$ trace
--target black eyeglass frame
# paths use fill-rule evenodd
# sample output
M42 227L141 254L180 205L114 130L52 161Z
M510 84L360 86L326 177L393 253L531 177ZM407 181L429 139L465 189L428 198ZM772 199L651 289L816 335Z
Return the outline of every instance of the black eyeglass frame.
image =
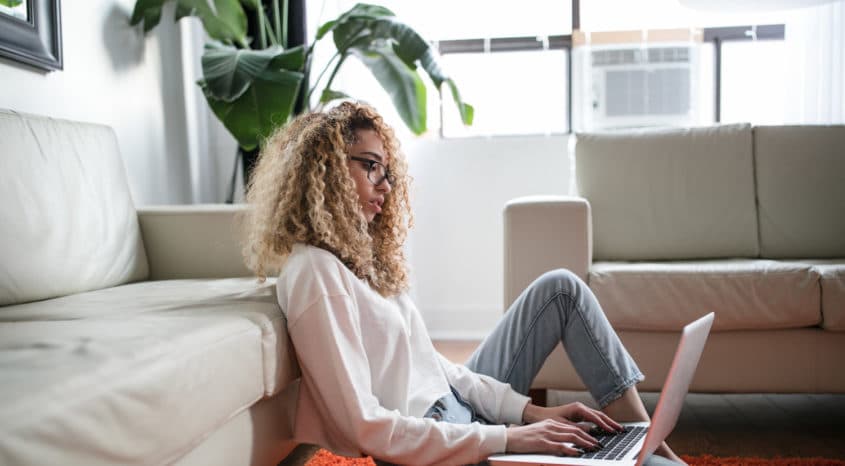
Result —
M395 183L395 176L390 172L388 168L378 161L362 157L350 156L351 160L362 162L367 164L367 178L373 185L378 186L386 180L392 187ZM376 165L383 167L384 175L377 181L372 179L371 175L374 171Z

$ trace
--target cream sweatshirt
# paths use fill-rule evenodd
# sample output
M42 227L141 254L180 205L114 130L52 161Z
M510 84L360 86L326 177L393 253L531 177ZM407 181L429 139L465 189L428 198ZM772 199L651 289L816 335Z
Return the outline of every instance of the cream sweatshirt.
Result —
M434 402L450 392L450 384L484 417L501 424L519 424L528 398L512 390L509 385L452 363L435 350L418 311L406 294L385 299L357 277L330 252L315 247L297 244L283 267L276 285L279 304L287 319L287 326L302 372L294 424L295 441L320 445L345 456L370 455L396 464L463 464L479 462L491 454L503 452L506 446L506 425L451 424L422 417Z

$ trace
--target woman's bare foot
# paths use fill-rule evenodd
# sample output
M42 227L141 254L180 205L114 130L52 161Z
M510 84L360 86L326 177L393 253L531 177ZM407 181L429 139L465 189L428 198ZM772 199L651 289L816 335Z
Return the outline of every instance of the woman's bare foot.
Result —
M635 386L633 386L624 392L622 396L609 404L602 410L613 419L620 422L626 422L649 421L649 417ZM655 453L670 460L675 461L681 464L686 464L680 457L673 452L665 441L656 449Z
M635 386L631 386L624 394L606 406L601 410L617 422L630 422L649 421L650 419Z
M666 458L677 462L682 464L686 464L686 462L673 452L665 441L656 449L655 453Z

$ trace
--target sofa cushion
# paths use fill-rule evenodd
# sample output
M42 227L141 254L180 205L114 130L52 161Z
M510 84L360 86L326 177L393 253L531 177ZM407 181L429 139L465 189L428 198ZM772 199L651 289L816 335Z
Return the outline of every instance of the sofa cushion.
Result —
M845 258L845 126L805 126L763 126L754 128L755 159L759 210L760 241L761 255L768 258Z
M649 263L632 263L606 262L594 263L589 276L589 284L615 328L630 330L677 331L693 320L711 311L716 313L713 330L753 330L795 328L819 325L821 321L820 306L819 273L809 264L761 260L732 260Z
M831 260L804 260L800 262L811 264L820 275L821 299L822 327L828 330L845 331L845 259L835 259Z
M274 292L274 284L256 285L254 279L230 279L226 280L178 280L163 282L145 282L0 309L0 453L0 457L16 464L166 464L179 457L228 420L266 395L277 392L296 375L296 368Z
M579 193L590 201L592 211L594 256L596 260L672 260L704 258L753 257L758 255L757 230L752 159L752 140L750 126L742 124L699 128L627 131L617 133L577 134L575 147L577 186Z
M0 306L43 299L112 286L145 278L148 268L139 228L114 132L109 127L26 115L0 110L0 138L3 148L0 182L0 239Z

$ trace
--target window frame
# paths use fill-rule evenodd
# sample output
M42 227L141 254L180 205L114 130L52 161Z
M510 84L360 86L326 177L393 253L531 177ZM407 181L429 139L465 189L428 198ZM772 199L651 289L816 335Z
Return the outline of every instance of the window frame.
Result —
M567 88L566 92L567 104L566 113L567 117L566 132L557 134L572 134L573 120L572 79L573 75L572 62L573 34L577 34L580 28L580 0L572 0L571 34L540 36L501 37L468 39L444 40L434 41L433 44L441 55L467 53L490 53L520 51L532 51L565 50L567 59ZM719 123L721 119L721 78L722 74L721 47L724 42L737 41L772 40L785 40L785 24L766 24L719 27L702 27L704 43L712 43L714 47L714 123ZM443 107L441 101L440 122L440 138L447 138L444 134ZM493 134L488 137L501 137L506 135Z

